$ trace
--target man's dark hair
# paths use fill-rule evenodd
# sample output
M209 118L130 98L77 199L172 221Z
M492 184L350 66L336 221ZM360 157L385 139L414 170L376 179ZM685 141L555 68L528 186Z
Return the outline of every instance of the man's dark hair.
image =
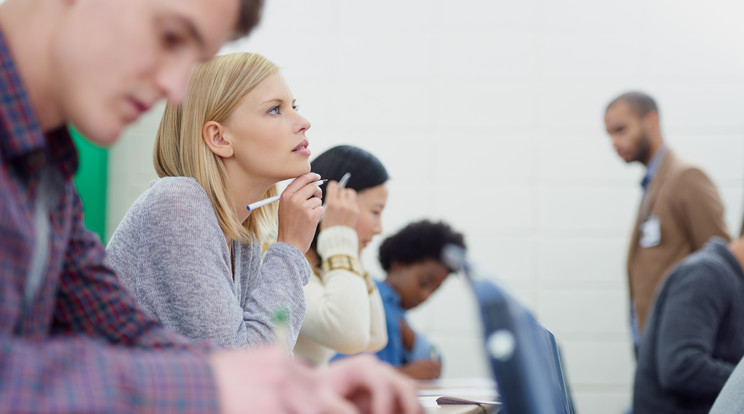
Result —
M378 258L381 266L385 271L389 271L391 264L395 262L404 265L414 264L428 259L432 259L445 265L452 272L456 271L444 263L442 259L442 251L445 245L450 244L465 248L464 238L462 234L453 230L449 225L443 222L433 222L426 219L409 224L395 234L388 237L380 245Z
M619 96L612 100L606 107L606 112L617 103L622 101L627 103L632 111L641 118L652 112L656 112L658 114L659 110L655 101L652 97L645 93L637 91L630 91Z
M234 38L240 38L249 35L252 30L259 24L261 18L264 2L263 0L240 0L240 6L239 15Z

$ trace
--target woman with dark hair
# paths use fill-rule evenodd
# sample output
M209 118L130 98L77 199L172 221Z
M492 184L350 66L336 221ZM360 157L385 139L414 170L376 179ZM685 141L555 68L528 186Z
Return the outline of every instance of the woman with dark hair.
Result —
M445 223L422 220L410 224L383 241L379 249L379 261L387 276L385 282L377 282L383 303L389 340L386 346L377 353L378 357L396 367L403 373L415 379L428 380L438 378L441 372L441 360L436 348L422 335L412 330L406 320L405 313L428 299L433 292L437 290L448 275L455 271L442 261L441 252L448 243L465 248L464 236Z
M313 270L313 275L305 287L306 315L294 350L295 354L317 365L325 365L335 353L351 354L361 352L375 352L383 348L388 341L381 298L375 284L362 267L359 259L361 251L365 248L374 236L382 232L380 217L386 203L388 194L386 183L389 177L382 163L370 153L357 147L345 145L331 148L311 162L311 170L329 180L322 192L326 210L311 246L306 256ZM348 172L349 176L345 186L340 186L339 182Z

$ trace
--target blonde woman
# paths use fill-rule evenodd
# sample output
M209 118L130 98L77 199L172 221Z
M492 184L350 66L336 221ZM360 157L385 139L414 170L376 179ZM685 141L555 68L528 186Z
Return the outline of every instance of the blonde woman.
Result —
M184 101L180 107L167 105L156 137L154 163L159 178L135 202L113 235L107 247L107 264L113 268L137 299L139 305L166 325L191 338L212 339L225 348L264 344L272 341L271 326L276 312L287 312L289 333L285 346L293 347L305 313L303 288L312 272L304 256L322 214L321 191L313 182L320 177L310 172L308 141L304 135L311 124L296 112L295 100L275 65L261 55L238 53L218 57L198 66L192 74ZM247 205L277 193L276 182L298 176L284 191L279 202L248 212ZM262 258L261 244L273 230L279 237Z

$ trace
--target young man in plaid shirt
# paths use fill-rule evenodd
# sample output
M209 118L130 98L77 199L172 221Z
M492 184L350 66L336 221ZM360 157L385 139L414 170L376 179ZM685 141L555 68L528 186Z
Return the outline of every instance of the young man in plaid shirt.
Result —
M180 102L192 65L213 56L225 41L248 33L259 21L261 0L6 0L0 8L0 248L0 412L354 412L358 410L419 412L412 385L367 357L336 365L321 373L294 362L287 354L273 347L242 351L210 351L210 344L197 345L162 328L157 322L143 314L112 272L103 265L104 249L97 237L84 228L80 201L71 179L77 167L77 155L65 127L68 121L99 145L108 145L116 141L123 128L161 99Z

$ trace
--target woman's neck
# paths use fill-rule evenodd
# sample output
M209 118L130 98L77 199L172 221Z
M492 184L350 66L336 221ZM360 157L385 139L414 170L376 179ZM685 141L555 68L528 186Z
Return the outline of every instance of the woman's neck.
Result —
M248 204L261 200L269 189L277 182L273 179L269 179L264 177L249 177L234 170L231 166L226 163L227 185L227 189L231 199L233 212L238 221L242 223L247 219L251 212L246 209Z

